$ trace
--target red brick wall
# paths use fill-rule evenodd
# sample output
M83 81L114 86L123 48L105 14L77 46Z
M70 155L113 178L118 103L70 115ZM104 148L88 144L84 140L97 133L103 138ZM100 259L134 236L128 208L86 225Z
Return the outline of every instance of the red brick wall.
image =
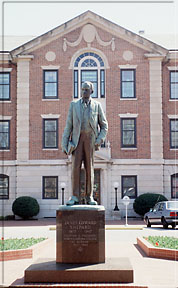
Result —
M107 117L109 125L108 140L110 141L112 150L112 158L150 158L150 135L149 72L149 63L144 57L145 51L121 39L114 37L116 49L112 53L111 46L103 47L98 44L96 40L92 43L92 47L99 49L106 55L110 68L106 70L106 97ZM73 91L73 71L68 69L71 59L75 52L82 48L86 48L86 44L83 39L78 47L68 47L66 52L63 51L63 38L66 37L68 41L72 42L78 39L82 28L78 28L73 32L71 32L41 48L34 51L34 59L30 63L30 159L60 159L66 157L61 151L60 146L62 135L65 125L69 104L72 99ZM177 65L177 63L170 62L163 65L163 150L165 159L174 159L178 157L178 152L174 150L170 150L170 130L168 114L178 114L178 106L175 101L169 101L169 71L167 66ZM10 151L6 152L0 151L0 159L11 160L16 160L16 113L17 73L15 64L5 64L6 68L12 67L11 78L11 103L0 103L0 114L12 117L10 128ZM51 114L60 114L59 123L59 151L42 151L42 121L41 114ZM117 114L125 114L126 112L137 114L137 150L121 150L120 118ZM137 100L130 101L124 100L120 100L120 70L118 65L128 64L137 65L136 72L136 92ZM43 95L43 71L41 66L50 65L60 65L59 74L59 101L42 101ZM99 28L96 28L102 40L106 41L110 41L113 36ZM133 52L134 56L133 60L126 62L122 57L124 50L129 50ZM45 58L46 51L54 51L56 54L56 60L52 62L48 62Z
M125 41L117 38L101 29L96 28L102 40L109 41L114 37L116 48L113 53L110 46L104 47L98 44L96 40L92 42L92 47L99 49L104 53L108 60L110 68L106 70L106 97L107 117L109 125L108 139L111 144L113 158L150 158L150 142L149 87L149 66L148 61L144 57L145 51L132 45ZM78 47L68 47L66 52L63 51L63 38L66 37L68 41L72 42L77 40L80 34L82 28L78 28L73 32L71 32L62 37L39 49L34 52L34 59L30 63L30 151L30 159L54 159L65 158L60 148L61 139L65 124L70 101L72 100L73 90L73 70L69 69L70 62L73 55L77 51L82 48L86 48L86 43L83 39ZM119 113L123 114L128 112L138 114L137 123L137 145L138 149L136 151L130 150L124 151L120 149L121 144L120 135L120 120ZM41 114L51 114L60 114L59 123L59 151L42 151L42 121ZM59 74L59 102L54 102L42 101L43 93L43 72L41 66L50 65L60 65ZM137 100L129 101L120 101L120 70L118 66L125 64L137 65L136 74L136 92ZM132 61L126 62L122 57L124 50L131 50L135 56ZM49 62L44 58L47 51L53 51L57 54L55 61Z
M178 151L174 150L176 149L171 149L170 151L170 120L167 115L171 115L178 114L178 105L177 101L169 101L170 97L170 72L167 67L170 66L176 66L178 65L178 61L177 63L173 62L171 63L169 62L165 65L163 65L163 147L164 159L173 159L178 158Z
M12 70L10 73L10 80L11 78L10 85L10 89L11 103L6 103L6 101L3 102L5 103L0 103L0 114L6 116L12 116L11 120L10 121L10 151L4 151L0 150L0 160L15 160L16 158L16 106L17 84L17 78L16 65L12 64L6 64L2 66L5 68L12 68Z

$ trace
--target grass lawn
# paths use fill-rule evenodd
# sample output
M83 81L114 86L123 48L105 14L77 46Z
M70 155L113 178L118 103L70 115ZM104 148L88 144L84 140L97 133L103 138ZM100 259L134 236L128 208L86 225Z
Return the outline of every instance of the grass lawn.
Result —
M29 238L23 239L25 238L19 239L16 238L12 239L1 239L0 242L0 251L14 250L23 249L29 248L31 246L47 239L48 238Z
M173 237L161 236L147 236L149 237L144 237L144 239L151 243L153 246L161 248L165 248L178 250L178 238Z

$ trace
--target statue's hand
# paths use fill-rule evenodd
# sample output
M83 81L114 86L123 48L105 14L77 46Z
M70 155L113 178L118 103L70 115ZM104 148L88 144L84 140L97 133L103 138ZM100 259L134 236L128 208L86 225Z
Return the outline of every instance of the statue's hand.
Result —
M68 153L67 154L67 149L63 147L62 150L63 153L67 155Z
M96 143L95 144L95 151L98 151L100 147L100 144Z

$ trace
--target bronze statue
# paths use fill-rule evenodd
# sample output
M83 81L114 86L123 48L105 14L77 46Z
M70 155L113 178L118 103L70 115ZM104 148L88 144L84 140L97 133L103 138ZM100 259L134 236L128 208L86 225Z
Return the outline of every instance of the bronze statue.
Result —
M94 151L99 149L100 145L103 143L107 133L108 128L108 124L100 103L92 99L91 96L94 90L93 83L87 81L82 84L82 98L76 101L72 101L70 105L65 129L64 130L62 141L62 151L68 155L72 153L72 185L73 195L66 204L69 205L81 204L80 187L80 177L82 161L84 162L84 166L86 174L85 196L86 204L91 205L96 205L97 203L93 198L94 170Z

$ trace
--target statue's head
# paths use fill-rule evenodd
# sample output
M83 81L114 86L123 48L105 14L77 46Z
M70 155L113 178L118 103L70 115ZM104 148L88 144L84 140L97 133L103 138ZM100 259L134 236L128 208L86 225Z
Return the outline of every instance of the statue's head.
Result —
M91 97L90 96L94 91L94 86L92 82L86 81L82 84L82 98L83 98L87 100Z

